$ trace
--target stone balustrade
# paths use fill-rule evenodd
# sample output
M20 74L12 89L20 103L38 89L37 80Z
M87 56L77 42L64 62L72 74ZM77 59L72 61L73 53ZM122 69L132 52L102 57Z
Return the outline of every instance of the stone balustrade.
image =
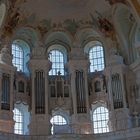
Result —
M82 135L74 134L68 134L54 135L48 136L35 135L29 136L31 135L19 135L7 133L0 132L0 140L86 140L84 139L93 140L127 140L125 139L130 140L139 140L140 136L140 127L136 127L138 128L135 128L124 130L113 132L106 133L102 134L86 134Z

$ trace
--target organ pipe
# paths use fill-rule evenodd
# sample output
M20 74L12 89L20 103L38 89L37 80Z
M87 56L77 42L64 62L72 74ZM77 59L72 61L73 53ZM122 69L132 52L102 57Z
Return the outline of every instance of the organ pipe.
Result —
M77 69L76 74L76 80L75 78L76 84L76 89L77 103L77 113L86 113L86 103L85 90L84 75L83 71L78 71Z
M35 110L36 114L45 114L45 84L44 71L36 71L35 74Z
M9 74L3 74L2 77L2 96L1 105L1 109L8 110L10 110L10 78Z
M114 105L114 109L121 108L123 107L123 97L122 93L123 95L122 91L122 87L121 83L120 76L119 74L114 74L113 76L112 74L112 79L111 83L112 89L113 99Z
M49 85L50 93L51 97L69 97L69 86L66 79L65 81L62 76L56 76L56 78L55 79L51 79L49 83Z

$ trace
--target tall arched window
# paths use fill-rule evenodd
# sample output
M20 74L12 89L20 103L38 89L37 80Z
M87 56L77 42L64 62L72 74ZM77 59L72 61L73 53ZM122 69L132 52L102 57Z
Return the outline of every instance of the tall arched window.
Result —
M93 125L94 133L102 133L109 132L108 122L109 118L109 116L108 109L102 106L101 107L97 107L93 112Z
M94 46L89 49L89 53L90 67L90 72L93 72L97 70L98 71L100 71L104 69L104 54L103 47L102 46L97 44L97 45Z
M12 61L14 66L17 67L17 71L21 71L27 73L28 73L27 63L29 60L30 47L29 46L25 41L21 40L15 40L12 45L12 51L13 59Z
M17 71L23 71L23 50L17 43L13 43L12 45L12 49L13 61L12 59L13 65L17 67Z
M15 121L14 132L17 134L22 134L24 135L27 134L25 135L29 134L29 127L28 129L30 114L28 110L29 106L25 103L20 103L16 102L18 103L14 104L13 117L13 118Z
M14 129L14 133L17 134L23 134L24 130L23 132L24 129L23 127L24 121L23 123L24 118L23 120L23 113L18 109L16 108L13 110L15 123Z
M51 50L49 53L49 56L50 60L52 63L52 68L49 73L49 75L57 75L59 71L61 74L62 75L64 75L64 56L62 52L56 49L53 49L55 50Z
M54 134L54 126L57 125L57 126L60 125L66 125L67 123L66 119L62 116L60 115L56 115L52 117L50 121L52 125L51 132L51 134Z

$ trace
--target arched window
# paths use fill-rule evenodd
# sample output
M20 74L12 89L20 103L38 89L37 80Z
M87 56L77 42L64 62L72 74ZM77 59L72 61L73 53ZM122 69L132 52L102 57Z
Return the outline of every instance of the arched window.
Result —
M62 116L60 115L56 115L52 117L50 121L52 125L51 132L51 134L54 134L54 126L57 125L57 126L60 125L66 125L67 123L66 119Z
M90 72L93 72L97 70L98 71L100 71L104 69L104 54L103 47L102 46L97 44L98 45L95 45L89 49L89 53L90 67Z
M12 51L13 59L12 61L14 66L17 67L17 71L21 71L27 73L28 73L27 63L29 60L30 47L29 46L25 41L21 40L15 40L12 45Z
M15 108L13 112L14 112L14 116L15 124L14 129L14 133L19 134L23 134L24 130L23 132L24 129L23 128L24 121L23 123L23 116L24 118L23 114L19 109Z
M25 135L26 133L26 135L29 134L29 129L28 129L30 114L28 110L28 106L29 107L26 103L22 103L18 102L20 103L17 102L14 106L13 115L13 119L15 120L14 133L19 134Z
M13 65L17 67L17 71L23 71L23 50L22 49L18 44L14 43L12 45L12 49L13 61L12 59Z
M59 71L61 74L62 75L64 75L64 56L62 52L56 49L53 49L55 50L51 50L49 53L49 56L50 60L52 63L52 68L49 73L49 75L57 75Z
M109 132L108 122L109 118L109 116L108 109L102 106L101 107L97 107L93 112L93 125L94 133L102 133Z

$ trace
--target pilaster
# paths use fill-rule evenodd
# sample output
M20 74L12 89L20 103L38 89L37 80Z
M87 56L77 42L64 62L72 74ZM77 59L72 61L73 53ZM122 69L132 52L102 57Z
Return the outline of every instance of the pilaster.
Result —
M106 67L104 72L106 77L107 77L108 87L108 96L109 114L109 127L110 131L114 131L119 130L126 129L131 127L131 121L129 110L127 105L126 94L126 86L124 81L126 80L125 78L127 75L128 68L123 62L123 58L115 51L117 50L111 50L111 53L109 57L109 62L107 67ZM117 107L116 105L117 102ZM114 77L115 75L115 79ZM114 88L116 89L113 89Z
M91 133L92 128L90 120L89 107L88 87L87 81L87 77L89 65L89 61L87 56L84 53L82 48L81 48L76 47L72 49L70 55L70 59L67 65L71 76L71 89L73 105L72 123L72 127L74 132L77 133L84 134ZM81 79L77 81L77 82L80 81L82 82L76 83L76 75L78 72L79 76L81 73ZM80 88L81 93L78 94L83 94L81 95L77 95L77 89L76 84L78 84ZM80 112L78 110L78 106L80 109L80 106L84 107L86 111ZM84 105L81 105L78 103L80 102L85 102L85 107ZM81 96L81 101L78 101L78 96ZM82 97L84 96L84 101L82 101ZM87 129L82 129L82 128L86 128ZM84 90L84 91L81 90L85 89ZM81 85L82 84L84 85Z
M31 74L32 90L32 96L31 103L32 101L31 114L31 119L29 127L30 135L46 135L50 134L50 123L49 116L48 105L49 107L48 100L48 71L49 73L51 63L50 62L48 59L48 57L45 53L45 48L41 46L36 46L32 51L30 58L31 56L31 58L29 62L29 66ZM44 80L45 89L43 93L39 93L42 94L44 94L45 106L42 106L46 109L42 112L36 112L36 104L35 100L37 92L36 89L35 85L36 71L42 71L43 73L42 77Z

